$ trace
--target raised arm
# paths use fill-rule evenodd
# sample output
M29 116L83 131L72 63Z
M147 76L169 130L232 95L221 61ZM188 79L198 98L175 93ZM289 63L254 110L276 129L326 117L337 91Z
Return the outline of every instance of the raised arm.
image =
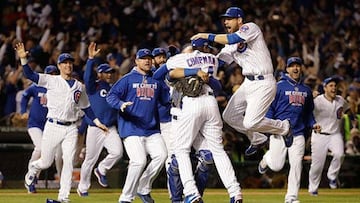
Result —
M210 40L208 41L215 42L221 44L234 44L239 43L245 41L245 40L240 37L235 33L227 34L219 34L203 33L199 33L191 37L191 40L195 40L200 38Z
M96 75L93 68L94 66L94 58L100 51L100 49L96 49L96 43L93 42L92 41L88 47L88 57L89 57L86 64L86 68L84 74L84 81L86 89L89 94L93 94L96 90L96 85L95 83L96 79Z
M23 66L23 70L25 77L31 80L36 83L38 83L39 79L39 74L36 72L35 72L29 67L27 59L27 52L24 47L24 44L22 43L18 43L15 45L15 49L19 58L20 58L21 65Z

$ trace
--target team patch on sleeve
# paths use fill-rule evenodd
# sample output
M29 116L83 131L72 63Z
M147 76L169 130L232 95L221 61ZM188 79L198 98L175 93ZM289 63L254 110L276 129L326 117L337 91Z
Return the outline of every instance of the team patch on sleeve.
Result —
M78 104L81 96L81 91L80 90L76 90L74 93L74 100L76 104Z
M249 30L249 26L245 25L242 25L239 30L241 32L247 32Z

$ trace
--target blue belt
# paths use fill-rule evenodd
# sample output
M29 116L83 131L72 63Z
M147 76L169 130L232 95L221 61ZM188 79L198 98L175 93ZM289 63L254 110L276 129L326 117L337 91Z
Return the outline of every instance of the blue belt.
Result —
M245 75L246 78L252 81L257 80L263 80L266 78L262 75Z
M66 121L62 122L64 121L60 121L50 118L48 118L48 121L52 123L59 124L57 125L69 126L76 123L76 121L71 122L71 121L64 122Z

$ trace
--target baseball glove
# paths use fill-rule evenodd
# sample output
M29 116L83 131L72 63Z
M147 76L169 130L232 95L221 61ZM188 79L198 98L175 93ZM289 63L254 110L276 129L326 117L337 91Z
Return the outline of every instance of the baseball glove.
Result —
M192 76L190 77L182 78L176 81L174 85L174 87L177 91L181 92L184 96L195 97L199 96L201 94L203 85L204 83L202 79L200 77L196 76Z

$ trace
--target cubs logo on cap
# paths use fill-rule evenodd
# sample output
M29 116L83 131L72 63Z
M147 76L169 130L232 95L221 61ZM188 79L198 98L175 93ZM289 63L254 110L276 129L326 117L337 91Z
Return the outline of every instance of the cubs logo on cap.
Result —
M238 7L231 7L226 10L225 14L221 15L221 17L237 18L244 18L245 16L243 10Z
M100 73L105 73L114 72L114 69L107 64L102 64L97 67L97 72Z
M159 48L161 47L153 49L152 53L153 57L157 56L162 54L165 55L167 54L165 49L163 48Z
M302 59L298 57L290 57L287 61L287 67L289 67L292 63L296 63L302 65Z
M136 55L136 59L147 57L149 57L153 58L153 56L150 50L148 49L141 49L137 51Z
M75 59L68 53L63 53L59 55L57 63L59 64L64 62L66 61L70 61L74 62Z
M47 74L56 73L57 75L58 71L58 70L56 66L52 65L50 65L46 66L46 68L44 69L44 73Z
M194 47L198 47L209 46L209 41L206 39L199 38L191 41L191 45Z

